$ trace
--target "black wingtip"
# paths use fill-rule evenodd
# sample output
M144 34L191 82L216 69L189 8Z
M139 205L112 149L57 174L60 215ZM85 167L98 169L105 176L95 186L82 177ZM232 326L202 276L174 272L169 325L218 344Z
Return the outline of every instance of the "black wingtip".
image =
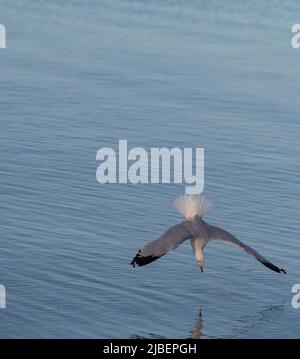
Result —
M138 266L139 267L143 266L152 262L160 258L162 256L143 256L141 255L141 251L139 250L135 257L133 259L130 264L134 267Z
M270 269L278 273L282 273L287 274L287 272L283 269L276 266L269 262L262 262L263 266L264 265Z

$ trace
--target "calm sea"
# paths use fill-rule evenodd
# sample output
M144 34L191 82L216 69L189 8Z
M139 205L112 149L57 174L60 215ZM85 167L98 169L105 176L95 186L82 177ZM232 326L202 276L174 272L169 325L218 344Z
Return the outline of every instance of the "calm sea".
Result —
M292 286L300 281L299 197L300 155L299 97L300 51L291 47L291 25L300 22L298 1L197 1L55 0L47 1L1 0L0 21L7 28L7 50L0 49L0 242L0 283L6 286L6 309L0 309L0 338L140 338L268 338L300 336L300 311L291 307ZM172 200L184 192L184 185L99 185L96 180L96 153L99 148L109 146L117 149L119 139L128 139L128 147L205 147L205 194L215 203L206 220L228 230L288 272L286 276L272 272L236 248L221 242L210 243L206 249L206 273L199 273L189 242L148 267L133 269L129 264L136 250L181 219L171 206Z

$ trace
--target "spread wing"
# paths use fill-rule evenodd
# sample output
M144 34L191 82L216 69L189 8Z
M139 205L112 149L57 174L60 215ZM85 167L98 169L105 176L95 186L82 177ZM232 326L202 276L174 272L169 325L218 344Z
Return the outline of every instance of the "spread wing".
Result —
M248 246L243 243L231 234L228 232L216 226L208 225L206 222L206 224L210 239L217 240L222 240L226 242L230 243L241 248L243 250L250 255L251 255L257 259L257 260L270 269L279 273L283 272L284 273L286 274L286 270L279 268L273 264L261 255L255 250Z
M182 222L171 227L157 239L149 243L141 250L140 249L130 264L134 267L136 266L143 266L156 260L164 255L169 251L178 247L183 242L191 237L191 235L185 227L184 223Z

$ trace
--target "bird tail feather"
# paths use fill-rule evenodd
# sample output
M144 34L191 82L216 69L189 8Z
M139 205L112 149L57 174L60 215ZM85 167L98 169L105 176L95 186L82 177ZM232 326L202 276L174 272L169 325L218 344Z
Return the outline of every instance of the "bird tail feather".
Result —
M173 207L187 219L193 219L195 215L199 215L201 217L205 215L209 210L212 206L212 202L205 197L200 195L194 194L186 194L181 196L174 200L173 205Z

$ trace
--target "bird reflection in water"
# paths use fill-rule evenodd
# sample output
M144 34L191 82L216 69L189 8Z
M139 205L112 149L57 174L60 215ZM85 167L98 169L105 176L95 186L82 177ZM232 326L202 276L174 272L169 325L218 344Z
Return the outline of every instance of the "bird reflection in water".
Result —
M202 334L203 324L203 320L202 311L200 310L197 316L195 321L193 330L191 332L191 336L188 337L188 339L200 339ZM134 334L130 336L130 339L166 339L166 337L151 333L153 334L144 335L138 334Z
M194 327L191 333L191 339L200 339L202 334L203 324L203 320L202 311L200 310L197 316L195 323L194 322Z

